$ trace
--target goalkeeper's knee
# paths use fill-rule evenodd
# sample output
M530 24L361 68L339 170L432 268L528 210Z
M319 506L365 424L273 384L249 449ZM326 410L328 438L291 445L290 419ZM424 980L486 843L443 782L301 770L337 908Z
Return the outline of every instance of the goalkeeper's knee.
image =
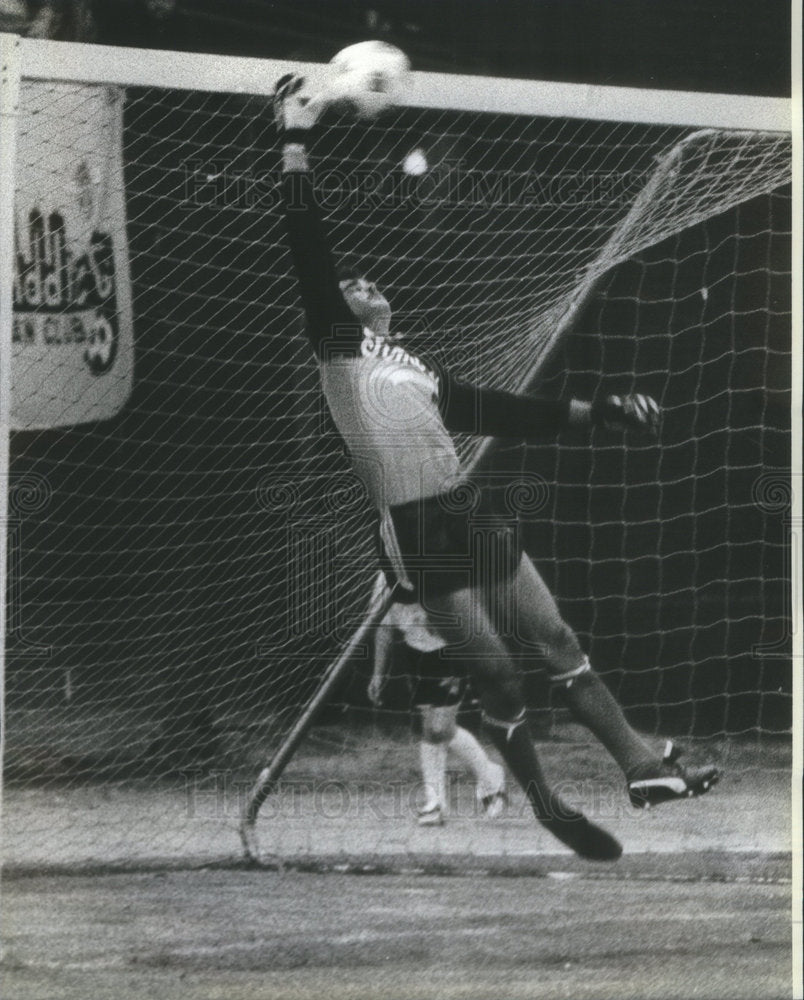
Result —
M551 677L551 682L560 683L560 678L570 678L580 669L579 664L586 662L588 669L588 661L583 652L576 634L569 625L561 620L548 630L543 631L541 639L548 667Z

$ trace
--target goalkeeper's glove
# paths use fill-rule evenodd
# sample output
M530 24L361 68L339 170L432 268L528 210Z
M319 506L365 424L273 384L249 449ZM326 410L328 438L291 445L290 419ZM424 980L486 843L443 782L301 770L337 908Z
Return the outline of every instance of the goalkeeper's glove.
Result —
M658 436L660 423L660 408L652 397L640 393L623 396L610 395L604 400L593 405L592 410L592 419L594 424L609 429L636 429L654 437Z
M273 98L274 118L282 143L305 143L309 130L316 124L326 102L321 95L312 96L304 92L306 84L305 78L294 74L286 74L277 81Z

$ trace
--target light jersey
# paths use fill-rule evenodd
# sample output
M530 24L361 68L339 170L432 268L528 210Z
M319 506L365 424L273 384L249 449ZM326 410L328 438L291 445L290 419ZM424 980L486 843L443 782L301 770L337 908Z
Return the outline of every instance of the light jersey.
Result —
M347 446L355 471L365 484L369 496L380 512L410 501L434 496L449 489L459 477L460 467L454 445L438 408L439 383L437 375L417 358L398 345L376 336L364 328L359 357L333 357L320 364L322 387L334 421Z

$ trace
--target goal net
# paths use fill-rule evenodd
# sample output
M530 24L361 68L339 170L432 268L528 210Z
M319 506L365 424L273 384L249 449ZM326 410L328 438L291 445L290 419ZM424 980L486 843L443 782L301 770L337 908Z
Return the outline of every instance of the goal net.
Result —
M25 386L32 399L12 431L8 486L9 597L5 649L5 857L9 863L131 862L238 854L235 830L243 797L258 770L275 755L340 651L364 618L377 569L370 511L323 405L277 210L278 157L267 92L286 65L148 54L126 70L109 49L23 43L18 123L12 418ZM763 774L781 765L791 719L788 495L790 412L790 144L784 122L700 115L700 101L663 116L664 100L624 115L587 90L517 84L521 107L506 98L504 83L421 76L413 105L372 124L332 120L315 143L316 182L338 251L357 256L395 305L395 321L417 349L436 349L457 374L492 386L594 395L638 389L654 394L666 412L660 446L598 437L522 449L461 440L461 457L505 492L514 486L525 542L599 669L645 733L716 740L723 755L748 734L770 747L753 765ZM111 199L113 188L69 156L76 115L121 149L125 247L117 265L118 286L129 269L133 332L129 382L90 384L98 412L40 422L76 383L57 366L20 368L28 341L53 329L35 316L60 317L77 305L25 299L25 282L57 272L71 252L43 207L40 232L19 196L28 171L51 174L54 148L69 165L64 200ZM396 795L416 782L404 667L379 710L369 708L370 645L363 642L299 759L290 812L272 823L266 846L277 853L337 852L361 808L353 791L374 782ZM368 852L415 849L410 813L378 818L374 802ZM553 710L537 671L525 678L537 728L586 746ZM112 371L126 352L99 334L74 333L76 356ZM303 802L337 815L320 846ZM120 135L97 109L98 93L120 110Z

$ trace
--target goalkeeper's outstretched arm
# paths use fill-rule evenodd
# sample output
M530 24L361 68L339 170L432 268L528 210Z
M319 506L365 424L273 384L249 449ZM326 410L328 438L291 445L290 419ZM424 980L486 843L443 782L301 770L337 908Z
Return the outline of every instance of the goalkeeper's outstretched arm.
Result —
M337 330L339 342L361 340L362 329L345 302L340 287L327 235L316 200L307 152L308 131L316 121L321 109L314 99L307 101L299 94L302 83L298 77L277 84L276 117L282 149L282 171L281 194L289 245L307 321L306 331L316 355L321 357L324 342Z
M659 407L651 397L640 394L612 396L595 403L574 399L551 399L485 388L458 381L443 373L441 377L442 386L439 398L439 406L445 426L452 431L499 437L536 441L555 434L568 427L601 426L611 429L636 429L655 436L658 432L660 417Z

